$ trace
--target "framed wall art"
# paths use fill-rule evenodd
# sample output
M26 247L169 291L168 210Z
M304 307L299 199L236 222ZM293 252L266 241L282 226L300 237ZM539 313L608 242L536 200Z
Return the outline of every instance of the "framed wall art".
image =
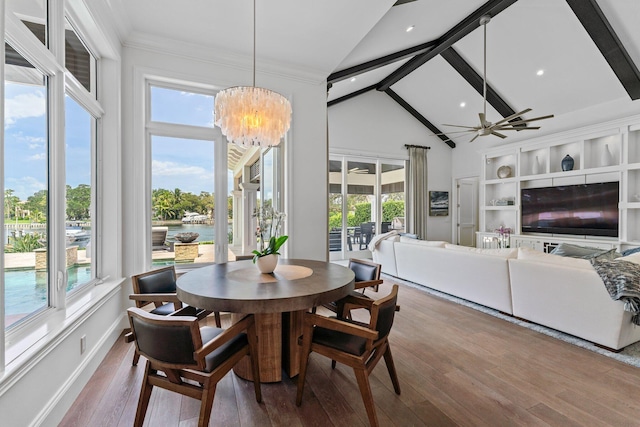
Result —
M449 191L429 191L429 216L447 216L449 213Z

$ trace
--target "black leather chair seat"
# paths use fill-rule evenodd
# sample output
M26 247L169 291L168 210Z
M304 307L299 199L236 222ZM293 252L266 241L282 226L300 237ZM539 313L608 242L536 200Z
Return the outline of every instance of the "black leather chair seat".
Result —
M367 342L365 338L360 337L350 334L327 329L320 327L315 327L314 329L312 342L318 344L358 356L362 355L365 350Z
M176 311L175 308L174 303L166 303L161 306L154 309L150 311L150 313L158 315L162 315L164 316L169 315Z
M228 359L232 355L249 343L245 333L239 334L223 345L209 354L205 357L206 365L204 372L211 372L222 363ZM220 334L224 332L224 329L206 326L200 328L203 346Z

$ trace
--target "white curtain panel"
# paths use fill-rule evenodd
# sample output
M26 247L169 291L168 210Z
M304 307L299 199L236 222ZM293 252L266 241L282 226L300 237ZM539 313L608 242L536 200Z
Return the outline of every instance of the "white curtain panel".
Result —
M409 154L408 183L407 212L407 231L417 235L419 239L427 239L427 234L428 201L427 178L428 167L427 164L427 157L428 147L412 146L408 146Z

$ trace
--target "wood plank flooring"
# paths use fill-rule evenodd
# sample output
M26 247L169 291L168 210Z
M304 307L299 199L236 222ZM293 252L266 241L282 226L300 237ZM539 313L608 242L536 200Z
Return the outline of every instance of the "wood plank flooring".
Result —
M382 360L371 375L372 388L381 426L640 426L640 369L628 365L412 288L400 284L399 301L402 310L397 314L390 341L402 391L400 396L395 394ZM302 406L295 406L296 382L286 377L281 383L262 385L263 404L256 403L252 385L230 373L218 384L210 426L352 426L369 425L352 370L340 365L332 371L329 360L312 353ZM142 357L138 367L132 367L133 345L119 339L62 421L60 426L131 426L134 418L145 361ZM155 388L144 426L197 426L199 401ZM377 295L385 295L390 289L391 281L385 281Z

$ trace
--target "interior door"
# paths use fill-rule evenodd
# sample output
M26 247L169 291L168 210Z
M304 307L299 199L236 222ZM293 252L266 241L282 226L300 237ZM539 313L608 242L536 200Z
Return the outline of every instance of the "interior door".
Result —
M457 244L466 246L475 247L475 239L477 228L477 208L478 204L477 189L477 178L466 178L457 180L457 199L458 203L457 208Z

